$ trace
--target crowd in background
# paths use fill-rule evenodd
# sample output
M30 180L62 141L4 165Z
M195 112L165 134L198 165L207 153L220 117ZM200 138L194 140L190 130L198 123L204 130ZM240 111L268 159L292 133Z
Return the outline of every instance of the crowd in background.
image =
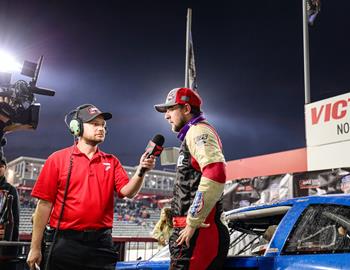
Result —
M19 198L20 208L35 208L36 206L36 199L30 196L30 190L22 190L18 189Z
M157 204L151 201L147 200L123 200L117 199L115 202L114 212L116 217L118 221L128 221L136 223L140 225L145 225L145 219L149 219L151 216L151 212L156 212L156 213L160 211L158 208Z
M136 200L132 200L116 199L114 208L115 216L116 220L121 221L132 222L141 225L145 225L146 221L151 218L151 214L156 217L160 215L160 210L157 204L154 200L142 199ZM36 199L31 196L31 190L24 190L18 189L19 196L20 208L36 208Z

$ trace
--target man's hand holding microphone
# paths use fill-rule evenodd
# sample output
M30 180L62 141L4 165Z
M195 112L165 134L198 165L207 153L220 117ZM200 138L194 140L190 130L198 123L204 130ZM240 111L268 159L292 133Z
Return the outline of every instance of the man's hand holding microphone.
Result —
M165 140L163 135L158 134L154 136L154 137L148 144L145 150L146 151L142 156L140 160L140 163L138 171L138 175L139 177L143 177L146 172L153 169L155 166L155 158L160 155L163 149L163 145Z
M131 198L135 196L140 189L142 185L142 180L146 172L152 170L155 166L155 161L156 157L160 155L163 149L164 139L163 135L157 134L148 144L146 148L146 152L141 156L140 162L137 170L134 176L130 179L129 183L122 188L121 192L125 197Z

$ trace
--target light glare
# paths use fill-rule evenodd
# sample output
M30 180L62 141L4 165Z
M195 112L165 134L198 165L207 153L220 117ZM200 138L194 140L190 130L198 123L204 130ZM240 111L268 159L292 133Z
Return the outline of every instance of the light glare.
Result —
M21 65L17 62L16 61L14 57L7 53L3 51L0 51L0 72L4 72L19 71L21 70Z

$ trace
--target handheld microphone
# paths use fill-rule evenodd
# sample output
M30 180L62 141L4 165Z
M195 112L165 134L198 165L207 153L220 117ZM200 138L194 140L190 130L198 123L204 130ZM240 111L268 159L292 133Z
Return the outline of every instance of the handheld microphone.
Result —
M147 154L146 158L148 158L152 155L155 156L159 156L161 153L163 149L162 145L163 146L165 139L163 135L158 134L156 135L155 135L153 139L150 141L149 142L145 150L146 150ZM146 171L146 168L142 167L138 175L139 177L143 177Z

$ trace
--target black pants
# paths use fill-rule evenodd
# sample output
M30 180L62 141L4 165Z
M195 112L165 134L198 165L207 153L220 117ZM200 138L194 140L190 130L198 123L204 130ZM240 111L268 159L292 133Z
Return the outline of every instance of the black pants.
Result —
M0 262L0 269L3 270L16 270L17 268L17 264L19 264L19 262Z
M111 233L111 230L105 230L92 233L90 232L86 233L67 231L59 232L53 248L49 265L49 270L93 270L102 269L115 270L115 266L117 261L117 254L113 249L113 245Z
M21 263L20 262L17 258L18 254L18 247L16 246L1 246L0 249L0 269L3 270L15 270L17 269L17 265ZM2 258L7 258L6 260L2 260Z

